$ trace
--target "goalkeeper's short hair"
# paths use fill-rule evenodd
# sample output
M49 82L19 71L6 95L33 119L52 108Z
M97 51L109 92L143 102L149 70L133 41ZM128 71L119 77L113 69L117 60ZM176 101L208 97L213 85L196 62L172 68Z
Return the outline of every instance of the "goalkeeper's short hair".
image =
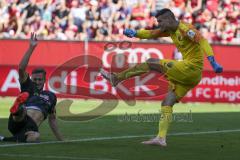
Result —
M171 17L175 19L175 15L174 14L171 10L167 8L162 8L164 9L158 10L156 11L155 15L156 19L157 17L164 14L168 12L170 13Z

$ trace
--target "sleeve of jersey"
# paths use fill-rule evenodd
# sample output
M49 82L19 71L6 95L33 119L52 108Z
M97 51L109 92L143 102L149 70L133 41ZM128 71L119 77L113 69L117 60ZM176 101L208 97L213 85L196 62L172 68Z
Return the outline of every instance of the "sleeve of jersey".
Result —
M166 33L163 33L159 30L147 30L141 29L143 30L138 30L137 32L137 36L135 37L142 39L152 39L160 37L165 37L170 36Z
M203 50L207 56L213 56L214 54L212 48L208 42L205 38L202 38L199 42L200 45Z
M195 27L189 24L185 25L181 25L180 24L179 29L181 33L184 37L187 37L194 42L199 43L202 38L203 38L200 32L196 29L195 28Z
M183 35L188 37L188 38L194 42L198 43L204 51L207 56L211 56L215 55L213 53L212 47L209 44L207 40L203 37L202 37L201 33L197 30L191 25L183 25L179 27L180 31Z

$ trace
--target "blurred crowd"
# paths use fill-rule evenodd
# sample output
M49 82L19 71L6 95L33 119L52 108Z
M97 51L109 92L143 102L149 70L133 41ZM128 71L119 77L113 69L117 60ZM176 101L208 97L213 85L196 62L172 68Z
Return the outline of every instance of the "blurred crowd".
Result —
M86 39L100 41L115 41L127 39L122 33L124 28L141 29L139 28L153 29L157 27L157 25L154 14L157 9L165 8L166 7L172 10L178 19L194 24L210 42L214 43L231 44L240 44L240 0L0 0L0 38L13 38L24 39L29 38L31 32L37 32L39 39L54 40L84 40ZM166 38L161 40L168 41L170 40Z

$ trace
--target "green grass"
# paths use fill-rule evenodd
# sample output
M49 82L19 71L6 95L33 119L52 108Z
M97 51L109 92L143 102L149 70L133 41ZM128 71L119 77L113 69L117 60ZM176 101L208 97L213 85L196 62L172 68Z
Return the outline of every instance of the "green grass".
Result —
M147 160L163 159L166 160L200 160L204 159L219 160L239 160L240 156L239 152L240 148L240 132L236 132L209 134L185 135L170 135L168 138L168 148L162 148L142 145L140 142L149 138L149 135L157 134L158 126L158 119L152 119L144 121L138 117L144 118L151 116L158 117L161 102L148 102L138 101L135 106L129 106L124 102L120 102L118 106L112 111L103 117L89 121L83 122L75 122L59 120L59 127L66 140L72 140L90 138L127 136L148 135L145 137L127 138L92 141L51 144L45 144L25 146L0 147L0 159L8 160L15 159L62 159L96 159ZM175 115L178 119L173 122L171 127L170 134L188 132L196 132L226 130L233 130L240 129L240 105L226 104L192 103L183 104L179 103L174 108ZM13 98L1 98L0 115L0 134L6 135L10 135L7 129L7 120L9 107L12 103ZM90 100L86 101L82 100L74 100L71 109L75 114L85 112L96 107L102 101L96 101ZM55 140L47 124L43 123L40 128L42 142ZM136 118L131 120L125 119L127 115ZM179 118L185 118L185 121L181 121ZM0 145L6 145L6 143L0 143Z

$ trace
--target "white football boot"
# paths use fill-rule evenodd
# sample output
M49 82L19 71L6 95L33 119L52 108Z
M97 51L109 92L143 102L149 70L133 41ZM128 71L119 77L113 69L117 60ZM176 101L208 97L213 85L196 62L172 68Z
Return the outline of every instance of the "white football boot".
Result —
M154 137L156 138L153 138L147 141L143 141L142 143L148 145L157 145L162 147L166 147L167 146L166 139L167 138Z

